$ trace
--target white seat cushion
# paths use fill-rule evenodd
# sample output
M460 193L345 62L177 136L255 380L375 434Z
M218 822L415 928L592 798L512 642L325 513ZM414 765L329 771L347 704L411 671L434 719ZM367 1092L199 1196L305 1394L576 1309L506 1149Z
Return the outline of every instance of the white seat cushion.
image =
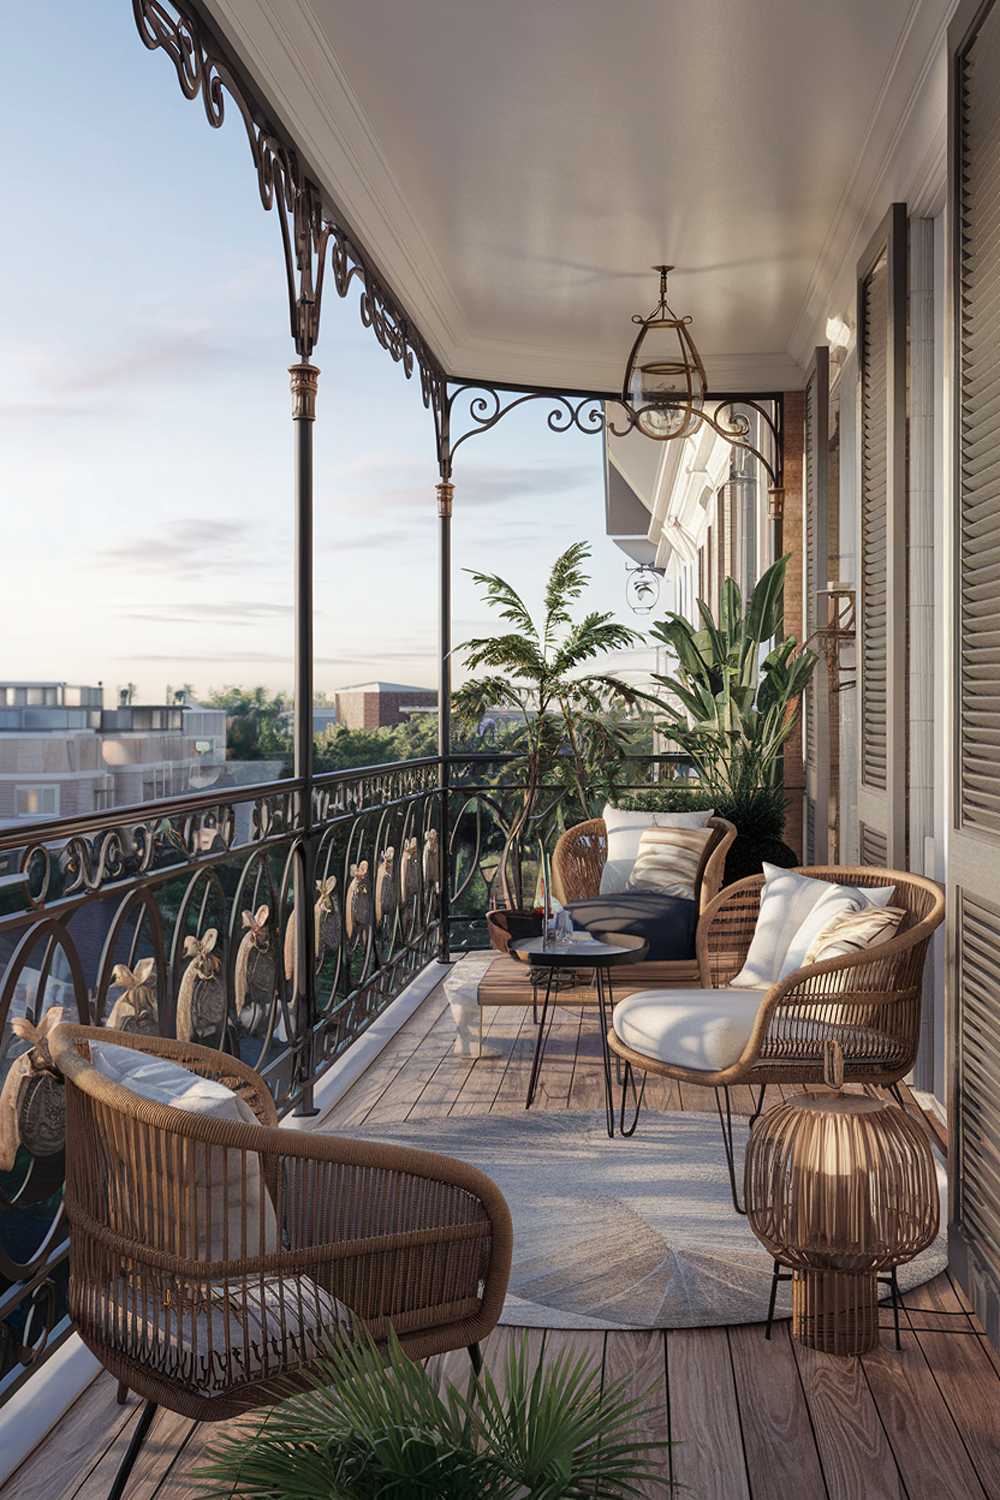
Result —
M820 932L841 916L872 906L887 906L896 887L864 888L838 884L764 863L764 879L757 921L743 968L730 982L732 987L753 989L770 986L802 966L807 952Z
M607 803L602 814L607 834L607 856L600 880L600 894L617 894L625 891L638 855L642 833L648 828L703 828L714 814L711 809L677 813L620 810Z
M305 1274L207 1284L197 1303L188 1299L163 1305L123 1276L96 1299L97 1325L85 1329L92 1337L130 1357L161 1364L165 1373L199 1394L210 1398L246 1381L268 1377L277 1378L322 1355L339 1333L350 1334L352 1323L350 1310Z
M632 1050L675 1066L709 1072L719 1071L737 1062L751 1034L764 991L745 989L697 989L641 990L620 1001L614 1008L613 1027L618 1037Z
M155 1240L156 1248L172 1253L214 1261L266 1254L281 1248L275 1210L262 1179L258 1154L207 1146L182 1140L174 1154L166 1153L158 1165L163 1179L146 1203L118 1198L119 1212L130 1217L117 1225L121 1232ZM199 1076L173 1060L111 1043L91 1042L91 1064L108 1079L141 1097L188 1113L244 1124L259 1124L248 1104L221 1082ZM126 1160L123 1164L124 1179L132 1172ZM177 1205L185 1205L185 1211L178 1217Z

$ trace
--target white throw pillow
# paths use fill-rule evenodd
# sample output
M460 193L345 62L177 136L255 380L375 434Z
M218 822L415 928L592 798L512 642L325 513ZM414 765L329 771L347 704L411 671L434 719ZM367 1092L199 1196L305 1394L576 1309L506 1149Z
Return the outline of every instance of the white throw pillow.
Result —
M696 881L706 847L714 832L708 828L669 828L653 827L643 830L640 838L638 854L627 884L627 891L656 892L690 900L694 898Z
M895 892L895 886L863 889L822 880L765 863L763 867L764 878L758 918L743 968L729 983L734 988L757 988L769 986L801 966L807 951L818 934L840 916L871 906L887 906ZM823 906L818 925L811 919L813 911L822 902Z
M852 956L870 947L881 945L893 938L906 915L905 909L890 906L882 907L869 906L859 912L841 918L819 932L805 956L804 963L808 965L842 957Z
M624 810L606 804L602 815L607 831L607 857L600 881L600 894L617 894L625 891L639 852L639 843L643 832L651 827L668 828L704 828L714 814L712 809L676 813Z
M165 1178L149 1203L120 1204L130 1222L119 1227L155 1241L156 1247L191 1258L215 1260L249 1257L281 1250L280 1238L273 1204L262 1180L258 1154L205 1146L199 1142L179 1140L176 1152L166 1150L157 1165ZM245 1124L259 1124L249 1105L223 1083L199 1076L174 1061L110 1043L90 1043L92 1065L114 1083L147 1100L198 1115ZM171 1205L161 1217L157 1209Z

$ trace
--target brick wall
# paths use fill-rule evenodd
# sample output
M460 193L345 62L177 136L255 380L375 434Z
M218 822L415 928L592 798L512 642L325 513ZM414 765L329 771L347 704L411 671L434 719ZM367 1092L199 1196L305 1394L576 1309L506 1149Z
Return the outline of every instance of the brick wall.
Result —
M414 706L431 708L436 706L437 696L433 689L401 692L367 692L345 691L336 693L338 721L351 730L396 726L409 716L401 711Z
M803 558L804 491L803 487L804 391L795 391L784 394L784 511L781 552L790 555L786 574L784 596L784 629L786 635L793 635L800 641L804 639ZM800 724L786 743L784 754L785 790L788 801L784 834L785 841L801 858L803 846L803 808L804 776L802 734Z

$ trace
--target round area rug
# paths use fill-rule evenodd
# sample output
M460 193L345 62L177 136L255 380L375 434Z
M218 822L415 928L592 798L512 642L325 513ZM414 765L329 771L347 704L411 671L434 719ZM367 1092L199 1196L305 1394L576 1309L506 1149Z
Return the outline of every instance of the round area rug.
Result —
M449 1154L482 1169L498 1184L510 1207L514 1228L513 1266L501 1324L528 1327L630 1329L700 1327L765 1321L773 1264L743 1218L733 1211L718 1118L707 1113L644 1113L634 1138L609 1140L600 1115L569 1113L468 1116L372 1127L349 1134ZM948 1262L945 1238L940 1234L934 1245L898 1273L903 1292L939 1274ZM779 1288L778 1316L790 1316L789 1284ZM742 1182L742 1141L737 1171Z

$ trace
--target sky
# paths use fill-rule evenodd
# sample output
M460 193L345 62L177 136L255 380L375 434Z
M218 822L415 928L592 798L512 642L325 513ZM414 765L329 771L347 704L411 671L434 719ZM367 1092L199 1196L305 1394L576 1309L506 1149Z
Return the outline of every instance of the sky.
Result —
M209 128L201 105L184 100L167 57L141 46L128 0L100 0L96 7L35 0L6 31L0 71L10 149L5 154L8 231L0 240L0 451L5 603L0 676L104 683L109 703L120 685L135 683L139 701L159 701L168 685L191 683L199 694L236 683L288 690L292 682L292 442L287 367L293 358L277 220L262 208L242 122L233 109L220 131ZM376 677L433 687L436 679L437 532L433 425L418 392L360 322L355 293L342 302L328 280L316 360L321 369L315 441L315 683L324 692ZM601 438L548 431L545 403L532 403L463 446L455 465L454 639L485 632L491 624L465 568L498 571L537 605L550 562L573 540L593 543L593 586L586 603L640 626L625 606L625 558L604 535Z

